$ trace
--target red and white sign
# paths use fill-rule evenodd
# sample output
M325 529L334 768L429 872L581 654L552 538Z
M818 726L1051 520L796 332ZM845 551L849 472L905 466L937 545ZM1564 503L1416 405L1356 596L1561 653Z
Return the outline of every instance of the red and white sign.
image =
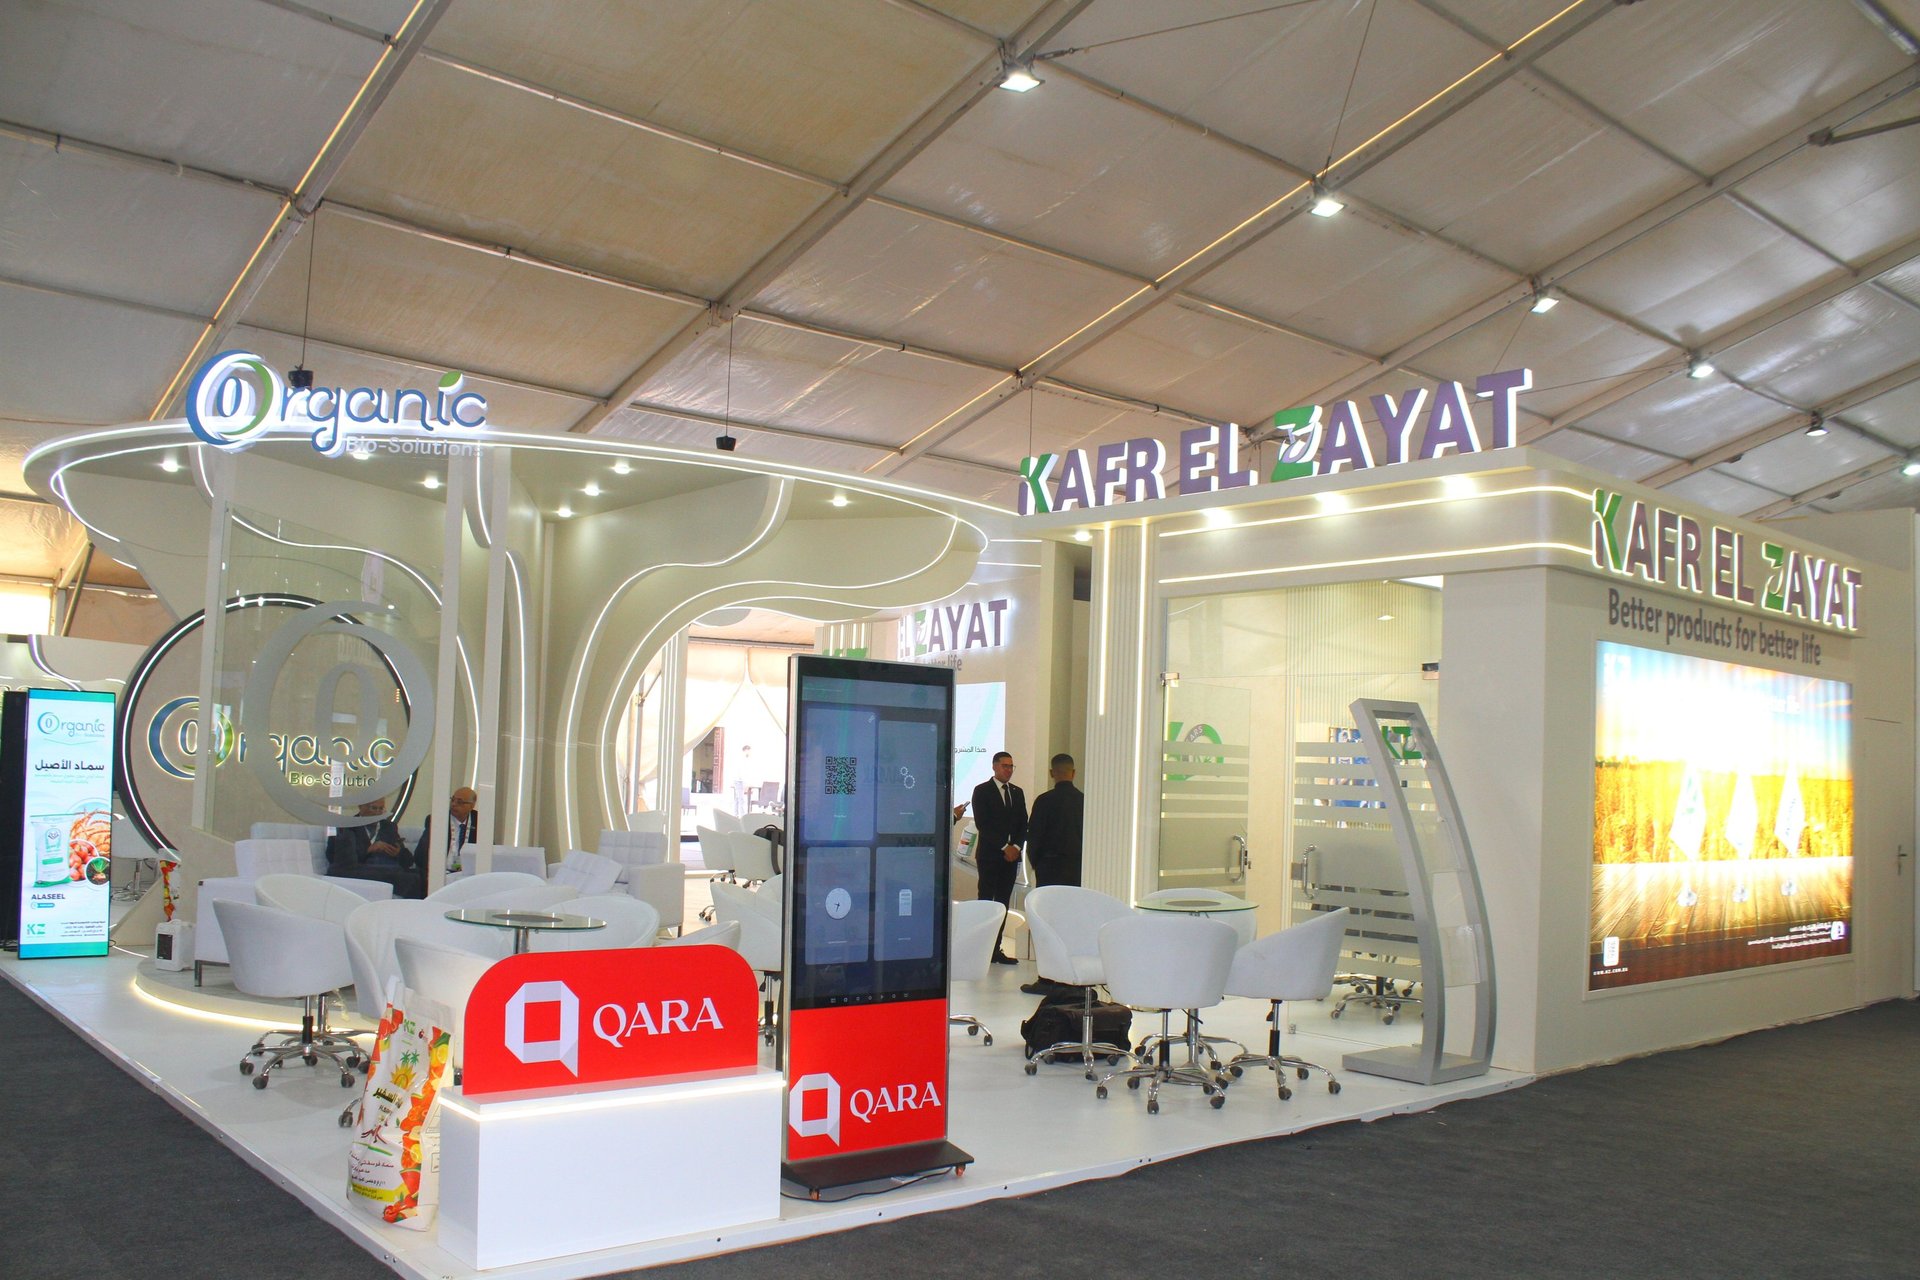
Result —
M758 999L755 975L738 953L723 946L697 946L519 954L501 961L485 973L467 1001L462 1091L466 1097L525 1090L603 1084L701 1072L754 1069L758 1063Z
M788 1160L801 1160L893 1146L942 1141L946 1135L948 1002L939 999L789 1011L787 1070L788 1090L786 1149Z

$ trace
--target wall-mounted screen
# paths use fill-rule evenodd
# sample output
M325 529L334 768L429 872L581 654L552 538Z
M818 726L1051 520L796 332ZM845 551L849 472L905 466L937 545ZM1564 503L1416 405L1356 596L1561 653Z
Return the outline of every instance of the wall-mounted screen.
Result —
M1600 990L1847 953L1850 949L1853 806L1851 755L1852 686L1844 682L1605 642L1597 651L1597 710L1589 990Z
M10 703L24 702L24 715L9 715L6 775L8 825L13 828L18 869L19 953L21 958L107 955L111 877L111 832L114 779L114 694L102 692L35 689L7 695Z
M991 756L1006 746L1006 683L996 682L957 684L954 689L955 700L952 781L953 794L962 797L970 796L975 786L991 777Z

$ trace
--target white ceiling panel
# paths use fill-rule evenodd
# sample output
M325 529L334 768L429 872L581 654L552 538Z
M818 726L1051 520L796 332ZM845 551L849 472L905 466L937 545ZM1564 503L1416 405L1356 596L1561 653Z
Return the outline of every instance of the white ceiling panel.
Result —
M805 0L681 0L668 4L634 4L627 0L571 0L561 5L530 5L521 0L460 0L432 31L431 47L627 114L841 181L851 178L868 159L991 51L991 45L910 8L872 2L820 4Z
M1313 388L1358 369L1362 362L1352 357L1210 311L1185 300L1178 299L1147 312L1058 371L1064 380L1218 419L1249 422L1273 411L1292 388Z
M1202 138L1057 75L1035 92L993 92L886 185L885 193L912 204L1140 274L1159 277L1299 184L1285 172L1211 139Z
M1545 314L1535 314L1525 304L1514 305L1421 354L1418 362L1421 369L1468 383L1481 374L1523 366L1533 369L1536 388L1522 395L1526 407L1551 416L1596 395L1610 380L1678 358L1674 350L1569 299Z
M1589 416L1582 424L1605 436L1686 458L1702 456L1718 444L1738 437L1778 419L1784 413L1780 406L1717 377L1700 380L1673 376Z
M692 312L687 308L624 290L357 220L323 208L284 256L244 316L245 322L454 369L491 374L597 396L609 394L638 362L635 353L665 340ZM308 245L316 224L310 328L306 316Z
M712 330L680 354L641 390L640 401L724 418L730 414L746 420L893 445L906 440L1000 380L994 374L946 362L742 319L731 328Z
M1683 478L1667 486L1665 491L1684 501L1695 502L1717 511L1738 515L1747 513L1779 500L1784 494L1748 483L1713 469L1708 469Z
M567 430L593 402L587 398L542 391L469 373L465 388L484 394L488 402L488 425L496 430L523 432L558 432ZM305 362L322 386L430 386L447 367L442 364L377 357L320 342L308 341ZM243 325L235 327L229 345L250 349L261 355L272 367L285 371L300 361L301 344L298 338Z
M877 451L824 440L760 431L750 427L735 426L736 455L856 474L882 455ZM594 431L595 436L704 451L712 449L718 432L714 426L628 408L611 415Z
M1499 85L1354 182L1360 195L1528 271L1543 267L1684 187L1688 178L1613 131L1600 127L1553 95L1530 84L1511 80Z
M1797 404L1812 407L1913 362L1920 353L1920 310L1870 288L1856 288L1725 352L1718 360L1723 366Z
M1568 287L1610 309L1631 315L1690 345L1769 309L1784 295L1798 292L1839 271L1828 259L1760 219L1723 200L1700 205L1567 278Z
M1897 469L1848 487L1835 497L1816 500L1811 506L1827 511L1855 511L1899 507L1920 508L1920 479L1906 477Z
M1382 355L1442 320L1513 283L1512 275L1430 238L1418 238L1352 207L1336 218L1296 217L1196 282L1193 292L1371 354Z
M278 216L282 202L264 192L214 185L146 168L123 165L76 150L60 151L0 136L0 275L210 316L244 266L251 251Z
M1874 282L1879 286L1891 290L1908 301L1920 303L1920 257L1879 275Z
M1037 12L1046 0L919 0L925 8L951 16L978 29L1003 37L1014 33Z
M1441 0L1432 7L1443 10L1504 45L1510 45L1566 8L1566 0Z
M1836 423L1826 436L1812 439L1797 429L1766 444L1747 450L1740 460L1719 464L1720 471L1748 482L1784 492L1795 492L1812 488L1889 456L1887 450Z
M1630 479L1641 479L1671 465L1671 458L1576 430L1562 430L1542 440L1536 447L1545 452L1578 464L1589 466Z
M1012 511L1018 479L1011 473L998 476L990 472L925 456L915 459L890 475L888 479L947 495L975 500ZM1018 548L997 547L985 558L1014 560L1018 555Z
M11 3L0 7L0 118L291 188L307 170L381 54L378 44L255 0L183 0L159 6L145 0L78 0L73 3Z
M865 204L757 296L755 305L782 315L800 317L862 333L881 334L1013 367L1027 362L1140 288L1128 280L891 208Z
M1811 116L1817 115L1909 65L1892 44L1874 32L1853 5L1832 0L1739 0L1735 3L1694 3L1627 4L1541 59L1541 67L1615 118L1706 173L1715 172Z
M0 410L0 417L68 424L117 423L145 420L202 329L198 324L97 302L47 294L0 284Z
M1920 448L1920 383L1909 383L1900 389L1847 411L1846 417L1885 438L1908 448Z
M1124 409L1046 390L1013 396L940 447L941 454L997 465L1012 473L1021 459L1035 452L1058 452L1071 448L1089 449L1099 444L1147 436L1172 443L1189 423Z
M1920 236L1920 129L1904 129L1823 147L1804 147L1740 185L1740 194L1850 263L1864 259ZM1912 95L1905 95L1847 125L1844 132L1909 118L1917 111Z
M337 200L638 282L712 297L722 292L827 195L822 189L516 91L436 63L415 67L384 105L329 193Z

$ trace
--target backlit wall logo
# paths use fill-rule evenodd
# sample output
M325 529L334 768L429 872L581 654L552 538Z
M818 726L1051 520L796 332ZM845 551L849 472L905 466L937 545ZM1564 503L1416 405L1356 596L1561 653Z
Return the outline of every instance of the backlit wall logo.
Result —
M266 431L280 429L307 432L316 452L337 457L348 445L344 427L361 426L417 427L428 432L450 427L477 429L487 426L487 397L464 389L464 373L447 371L432 391L419 388L332 387L290 388L258 354L234 349L214 356L195 373L188 386L186 414L191 431L202 441L227 451L246 449Z

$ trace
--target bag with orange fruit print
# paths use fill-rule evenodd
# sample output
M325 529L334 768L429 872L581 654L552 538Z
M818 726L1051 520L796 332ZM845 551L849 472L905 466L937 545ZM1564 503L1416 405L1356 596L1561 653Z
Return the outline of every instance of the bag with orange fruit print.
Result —
M412 1231L431 1227L438 1205L439 1145L439 1096L451 1079L451 1033L425 1018L411 1018L391 999L379 1026L360 1103L350 1129L348 1200L355 1208ZM396 997L411 1005L411 994L401 990Z

